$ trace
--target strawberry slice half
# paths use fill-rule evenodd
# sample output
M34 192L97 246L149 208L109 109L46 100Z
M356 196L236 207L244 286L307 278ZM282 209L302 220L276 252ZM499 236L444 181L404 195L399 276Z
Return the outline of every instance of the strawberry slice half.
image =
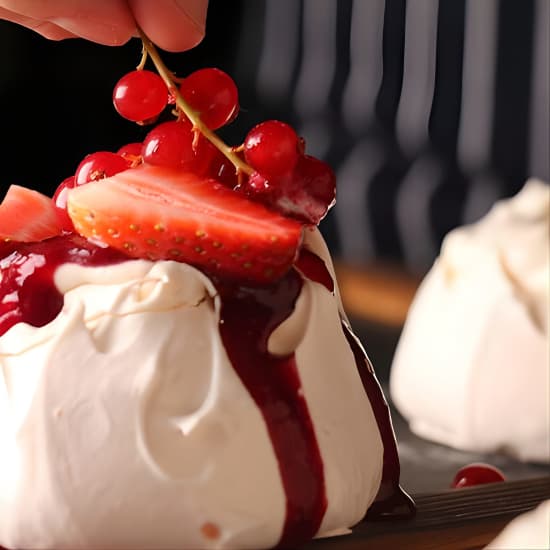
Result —
M0 240L5 241L30 242L40 241L61 234L62 228L56 212L55 206L50 198L36 191L16 185L11 185L8 190L0 206Z
M84 236L124 252L131 257L155 260L173 260L194 265L211 274L264 284L282 277L295 261L302 239L302 224L269 210L262 205L251 201L215 180L163 167L143 165L117 174L98 183L85 185L70 190L68 197L68 211L77 232Z

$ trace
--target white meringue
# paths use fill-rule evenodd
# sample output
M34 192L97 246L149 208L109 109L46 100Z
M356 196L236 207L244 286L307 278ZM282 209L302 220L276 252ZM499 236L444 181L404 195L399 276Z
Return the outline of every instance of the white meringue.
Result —
M421 285L411 307L393 361L390 383L391 395L397 407L418 435L457 448L481 453L503 451L521 460L543 462L550 462L550 344L549 340L550 292L550 187L542 182L531 179L516 197L498 202L487 216L476 224L451 231L446 237L439 257Z

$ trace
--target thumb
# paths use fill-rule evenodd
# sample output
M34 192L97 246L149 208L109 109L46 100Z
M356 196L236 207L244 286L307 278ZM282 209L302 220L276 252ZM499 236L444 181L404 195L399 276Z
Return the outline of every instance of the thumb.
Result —
M207 10L208 4L208 0L174 0L174 2L185 17L186 17L196 25L197 29L202 30L203 35L205 29Z
M157 0L153 2L149 0L129 0L129 4L137 23L151 40L162 49L175 52L187 50L198 44L204 38L208 0Z

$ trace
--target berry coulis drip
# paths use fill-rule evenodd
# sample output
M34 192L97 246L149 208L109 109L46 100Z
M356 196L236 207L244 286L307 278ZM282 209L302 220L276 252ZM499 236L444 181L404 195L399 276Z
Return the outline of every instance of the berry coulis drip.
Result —
M286 498L286 518L278 547L289 547L309 540L317 533L327 507L323 463L308 408L301 391L301 385L294 354L284 357L273 356L268 350L268 340L273 331L292 314L303 284L302 278L293 268L285 277L268 287L254 287L232 286L220 283L216 285L222 301L219 329L228 356L239 377L260 409L266 424L278 463Z
M23 322L36 327L41 327L54 320L63 307L63 295L57 290L54 279L56 269L67 262L87 266L106 266L128 260L127 256L110 248L101 248L91 243L86 239L74 234L68 234L39 242L29 243L3 243L0 247L0 330L0 336L17 323Z
M396 442L388 406L369 360L347 324L343 320L342 325L347 340L353 353L359 374L375 416L381 436L384 448L383 469L381 485L376 499L369 509L367 517L371 519L409 517L413 515L415 510L412 500L399 486L400 466ZM334 281L324 262L319 256L306 249L302 249L295 265L308 279L321 284L330 292L334 292Z
M324 286L329 292L334 293L334 281L323 260L317 255L306 248L302 248L298 258L295 263L296 268L307 278Z
M369 509L367 515L367 519L387 519L410 518L415 514L415 507L413 501L402 489L399 484L400 466L396 440L392 425L389 407L384 396L371 364L365 352L352 332L348 324L343 319L342 327L347 340L353 353L359 374L377 422L384 449L382 478L381 483L376 499Z

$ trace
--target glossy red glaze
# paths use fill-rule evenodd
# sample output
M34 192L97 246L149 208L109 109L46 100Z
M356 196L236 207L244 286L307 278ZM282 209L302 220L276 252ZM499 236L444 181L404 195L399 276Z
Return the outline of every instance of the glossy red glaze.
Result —
M413 501L402 489L399 484L400 470L400 465L396 441L391 419L389 408L371 363L364 350L346 322L342 320L342 328L355 358L356 366L376 419L384 448L383 467L381 484L375 501L368 510L367 519L387 519L408 518L414 516L415 508Z
M324 261L318 256L307 249L302 248L295 264L296 268L307 278L324 286L329 292L334 293L335 288L333 279Z
M226 350L234 368L261 411L267 426L278 462L282 480L287 499L285 524L280 542L281 546L307 541L316 534L327 506L323 464L307 405L301 391L301 384L294 355L282 358L271 355L268 351L268 341L271 334L292 312L302 287L302 277L292 269L284 278L268 287L254 288L217 284L222 302L219 329ZM243 345L243 342L254 342L254 345Z
M0 248L0 336L17 323L22 322L38 327L43 326L50 322L58 315L63 305L63 297L56 288L54 281L55 270L62 264L71 263L88 266L103 266L116 264L129 258L112 249L98 247L81 237L74 234L67 234L35 243L5 243Z

